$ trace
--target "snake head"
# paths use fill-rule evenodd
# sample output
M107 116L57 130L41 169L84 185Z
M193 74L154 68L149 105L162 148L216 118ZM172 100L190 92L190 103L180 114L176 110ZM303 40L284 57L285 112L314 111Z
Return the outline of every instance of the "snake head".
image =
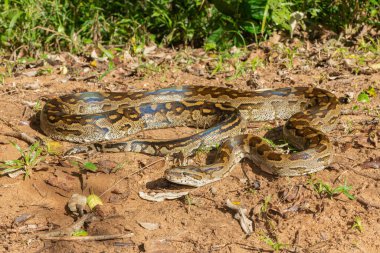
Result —
M171 168L165 171L165 178L169 181L178 184L191 186L196 187L200 187L213 182L217 181L221 179L220 177L214 177L210 175L212 174L206 173L211 169L213 169L209 167L201 168L203 167L188 166L185 166L181 167L177 167Z

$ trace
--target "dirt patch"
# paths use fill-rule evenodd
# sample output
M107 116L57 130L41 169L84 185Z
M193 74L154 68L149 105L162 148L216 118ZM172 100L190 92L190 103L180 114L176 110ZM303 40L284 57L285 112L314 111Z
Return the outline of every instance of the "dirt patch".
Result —
M379 98L374 96L369 103L360 103L356 101L358 94L373 86L378 94L380 74L374 70L365 68L379 60L375 56L364 66L359 66L342 58L324 57L300 53L290 60L274 49L269 53L259 49L247 53L247 59L235 58L228 60L222 71L213 73L218 63L218 57L197 51L166 52L165 57L157 56L149 66L150 59L145 59L139 68L131 68L128 62L107 72L107 65L83 66L71 70L69 64L60 64L50 68L54 70L41 76L25 76L26 72L41 70L45 67L18 70L19 76L6 78L1 88L0 117L31 136L43 136L38 128L34 102L59 95L86 90L92 91L109 90L120 91L153 89L191 84L219 86L248 90L294 86L315 86L326 89L339 96L351 95L354 101L345 105L337 128L328 134L334 144L336 153L333 166L311 176L287 178L277 178L262 172L251 163L243 163L235 168L230 176L218 182L196 189L177 186L163 180L163 171L171 164L156 157L132 153L98 154L82 157L83 161L107 162L124 165L115 173L87 173L81 176L77 166L63 166L57 157L48 157L33 170L30 179L0 177L0 190L1 252L126 252L153 251L160 248L164 252L266 252L275 250L297 252L380 252L380 221L379 208L380 202L379 169L360 165L365 162L380 156L377 139L379 134ZM103 195L102 214L85 229L92 235L133 232L134 236L130 238L100 242L51 242L38 239L36 229L31 232L22 232L20 228L27 225L42 228L65 227L73 223L74 219L66 208L66 203L73 193L100 194L119 181L114 188ZM246 236L225 203L227 199L238 202L248 210L248 217L254 221L254 234ZM143 200L138 196L138 191L191 191L187 198L156 203ZM10 141L15 142L25 150L28 146L23 141L0 134L0 160L18 159L19 155ZM159 138L178 138L194 131L186 128L141 132L139 136ZM331 197L318 193L316 187L323 187L327 184L337 187L346 185L353 187L348 192L356 197L352 200L343 194L337 194ZM256 57L263 60L263 65L253 70L245 67L240 75L234 76L238 69L236 62L243 62ZM159 229L150 231L140 226L140 222L159 223ZM91 76L90 71L108 73L101 81ZM32 217L18 224L14 219L28 213ZM4 124L0 124L0 133L13 132ZM278 122L266 122L266 126L274 127ZM157 162L143 170L138 170L153 162ZM73 145L65 142L65 149ZM69 74L61 67L67 66Z

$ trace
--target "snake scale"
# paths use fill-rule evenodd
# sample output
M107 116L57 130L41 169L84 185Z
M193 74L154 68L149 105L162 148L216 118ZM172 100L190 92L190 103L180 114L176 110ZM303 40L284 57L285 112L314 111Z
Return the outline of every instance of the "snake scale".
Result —
M169 155L185 157L192 154L201 147L219 146L214 163L200 167L192 166L181 166L166 170L165 176L170 182L198 187L219 180L229 174L235 165L243 158L248 158L266 172L280 176L295 176L312 173L323 169L331 163L333 152L332 144L324 132L330 131L336 124L340 111L340 103L336 96L330 92L319 88L302 87L284 88L256 91L242 91L219 87L184 86L160 89L153 91L123 92L86 92L66 95L48 100L40 115L41 128L45 134L55 139L79 143L91 143L71 150L67 153L87 152L92 150L104 152L136 152L161 156ZM244 133L247 122L272 120L275 119L287 119L283 129L284 139L300 151L288 154L274 151L266 141L256 135ZM129 136L143 130L175 127L186 126L205 129L193 135L173 140L139 139L132 139L122 142L105 142Z

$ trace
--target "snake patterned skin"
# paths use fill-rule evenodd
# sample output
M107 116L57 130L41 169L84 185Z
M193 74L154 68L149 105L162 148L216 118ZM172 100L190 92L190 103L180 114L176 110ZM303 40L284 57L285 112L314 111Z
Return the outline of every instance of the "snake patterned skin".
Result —
M283 88L258 91L242 91L219 87L184 86L160 89L153 91L129 92L88 92L66 95L49 100L45 105L40 116L41 128L45 134L55 139L79 143L93 143L68 150L68 154L93 151L110 152L134 152L162 156L169 155L187 157L201 147L220 146L214 163L200 167L186 166L168 169L164 176L171 182L198 187L219 180L228 175L237 163L243 158L248 158L266 172L280 176L296 176L312 173L323 169L331 163L334 148L325 133L335 127L340 111L340 104L336 96L330 92L322 89L305 87ZM274 151L266 141L255 135L244 133L247 122L272 120L275 119L287 119L283 129L283 134L286 141L301 151L288 154ZM129 136L143 130L175 127L186 126L205 129L193 135L173 140L133 139L122 142L99 143Z

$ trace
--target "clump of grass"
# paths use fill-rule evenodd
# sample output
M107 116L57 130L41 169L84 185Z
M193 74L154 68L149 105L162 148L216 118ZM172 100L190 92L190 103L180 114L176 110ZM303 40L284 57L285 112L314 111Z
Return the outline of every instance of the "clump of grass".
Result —
M44 158L44 156L42 156L43 148L41 147L39 142L36 142L29 147L24 151L18 144L11 142L11 143L18 151L21 155L21 157L17 159L0 162L0 175L8 174L22 169L25 173L25 178L30 177L32 169L36 167Z
M133 53L141 52L144 46L153 42L164 46L173 45L180 45L198 47L203 47L207 50L224 49L229 48L234 45L241 46L264 40L275 30L290 31L290 17L292 12L299 11L305 14L305 26L312 27L320 24L325 25L338 32L342 31L348 27L360 24L378 25L380 20L380 13L378 9L378 1L341 1L333 5L328 1L278 0L280 1L244 0L239 1L215 0L206 1L200 0L191 0L177 1L169 0L153 1L149 0L137 2L130 0L108 2L104 1L62 0L58 1L40 0L27 0L11 1L0 1L0 47L8 51L24 52L31 53L41 51L53 51L68 50L74 52L80 52L88 45L129 45ZM368 51L374 51L379 45L378 41L361 42L361 48Z

